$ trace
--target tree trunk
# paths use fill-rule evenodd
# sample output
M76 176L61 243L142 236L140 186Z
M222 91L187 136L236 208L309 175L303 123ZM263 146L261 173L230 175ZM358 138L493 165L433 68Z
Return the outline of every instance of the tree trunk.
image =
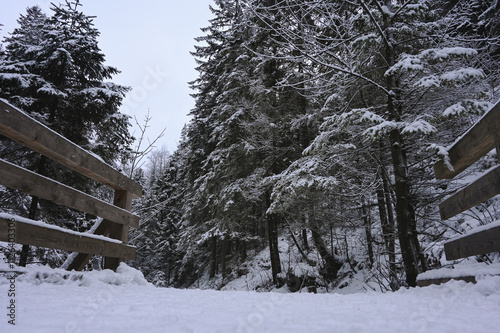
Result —
M239 240L239 245L240 261L242 263L246 261L247 257L247 244L245 240Z
M427 269L427 262L425 258L424 254L421 248L420 243L418 239L418 234L416 222L416 215L414 209L414 205L415 204L411 203L410 208L411 206L412 213L411 215L413 218L411 222L411 226L412 234L414 239L413 239L420 262L420 272L425 272ZM413 202L411 200L410 198L410 202Z
M305 253L301 248L293 232L291 231L290 230L290 234L293 241L297 248L301 254L303 258L307 263L311 265L312 263L310 259L309 259Z
M305 229L302 229L302 233L301 233L303 245L304 247L304 249L309 250L308 237L307 233L307 229L303 228Z
M239 256L239 261L240 263L244 263L247 258L247 242L244 240L237 238L235 238L234 243L234 245L235 249Z
M398 234L406 275L406 280L409 286L416 286L416 280L417 276L420 272L418 250L419 246L417 246L418 240L413 233L412 222L416 219L412 215L414 212L411 206L410 195L410 180L408 174L407 154L400 128L396 128L391 130L389 134L391 154L395 180L396 208L396 214L398 226ZM402 106L400 102L400 90L398 84L394 75L387 75L386 79L387 97L387 110L391 121L401 121L402 110ZM395 64L396 53L394 42L391 17L389 13L383 12L384 26L384 38L386 39L385 52L385 59L389 69ZM386 5L389 9L392 8L392 0L386 0Z
M210 273L209 278L214 278L217 273L217 238L216 236L212 236L211 239L211 258Z
M414 216L412 216L413 210L410 205L410 185L407 173L407 163L403 147L403 142L399 130L396 129L391 131L390 135L391 141L391 152L393 161L395 181L396 205L396 212L398 227L398 234L406 275L406 279L409 286L416 287L416 279L420 271L418 264L419 259L417 243L419 242L413 232L412 223Z
M394 264L393 268L396 273L396 269L395 262L396 264L395 243L395 231L396 225L394 212L392 196L389 184L389 180L384 173L383 180L383 184L385 196L385 200L387 209L388 217L389 248L389 260Z
M326 245L325 244L320 232L318 223L317 223L314 212L314 206L312 209L313 211L310 215L309 221L311 225L312 238L317 249L320 255L324 262L323 274L326 280L332 280L337 277L338 271L342 265L338 262L336 258L330 254Z
M272 214L267 216L268 228L269 243L271 264L273 281L274 285L278 285L277 275L281 272L281 266L279 254L278 243L278 239L277 224L275 216L274 217Z
M38 211L39 198L35 196L32 196L31 202L28 214L28 218L32 220L36 220L37 215ZM26 267L29 258L31 254L30 247L29 245L23 245L21 251L19 263L19 267ZM47 159L45 156L41 155L39 159L38 164L36 168L36 173L41 174L39 175L44 175Z
M367 250L370 263L370 268L373 267L374 262L373 245L373 240L371 232L371 218L369 215L369 211L367 211L366 207L363 203L362 210L363 218L364 222L365 232L367 244Z
M22 267L26 267L28 260L31 255L30 246L28 245L23 245L21 250L19 262L19 266ZM39 199L37 196L32 196L31 202L28 215L28 218L32 220L36 220L36 216L38 211L38 207Z
M394 219L394 215L388 183L383 171L379 175L381 184L377 190L377 196L379 212L384 240L388 255L389 268L391 280L396 277L396 263L395 250L394 227L395 226Z
M231 243L229 238L228 235L225 235L223 241L222 251L221 270L222 276L225 277L227 276L227 260L228 254L230 251Z

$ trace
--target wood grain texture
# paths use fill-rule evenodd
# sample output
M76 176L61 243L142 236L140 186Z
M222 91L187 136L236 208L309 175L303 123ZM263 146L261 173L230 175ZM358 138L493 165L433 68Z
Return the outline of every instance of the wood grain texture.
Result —
M122 208L110 204L60 183L56 182L49 178L44 177L25 169L0 159L0 184L59 204L109 220L122 225L137 228L139 224L139 217Z
M499 165L466 187L457 192L448 198L439 205L441 219L444 220L448 219L487 200L500 193L500 165Z
M15 243L35 246L52 248L76 252L83 252L91 254L122 258L127 259L133 259L135 256L135 247L127 245L89 237L68 232L46 228L42 226L30 224L25 222L15 221ZM0 218L0 241L8 241L9 224L11 221Z
M490 253L500 251L500 226L496 227L479 232L444 243L445 254L447 260L453 260L467 257L477 255Z
M95 156L30 117L5 101L0 99L0 134L22 143L28 147L88 177L112 188L116 190L126 190L131 192L134 196L139 197L143 194L141 185L104 163Z
M434 171L437 179L451 179L460 173L490 151L497 147L495 136L500 130L500 102L499 102L491 109L458 141L448 150L450 162L454 169L454 171L449 170L447 166L441 161L434 165Z

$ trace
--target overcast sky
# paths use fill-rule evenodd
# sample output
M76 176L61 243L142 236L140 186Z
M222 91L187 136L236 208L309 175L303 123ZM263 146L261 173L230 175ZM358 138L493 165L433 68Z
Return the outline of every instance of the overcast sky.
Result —
M121 111L132 116L136 116L141 124L149 108L152 119L152 125L146 135L153 140L165 127L167 132L156 147L166 146L171 153L175 150L180 137L181 128L189 121L187 115L194 105L194 99L188 94L192 93L187 82L197 79L196 64L189 52L194 50L194 38L203 35L200 29L207 26L211 15L209 7L213 0L80 0L82 10L86 15L95 16L94 23L101 34L99 41L100 48L106 57L107 65L117 67L122 73L114 77L113 82L132 87L134 90L128 94ZM0 23L4 25L0 33L1 39L18 26L16 21L21 13L25 14L27 7L38 5L48 16L52 15L50 2L58 4L62 0L0 0ZM137 136L138 130L133 130Z

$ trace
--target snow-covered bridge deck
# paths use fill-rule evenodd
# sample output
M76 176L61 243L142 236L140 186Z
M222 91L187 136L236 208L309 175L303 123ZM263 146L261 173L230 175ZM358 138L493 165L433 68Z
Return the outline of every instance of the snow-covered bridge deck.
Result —
M0 331L21 333L92 332L162 332L221 332L274 332L343 332L405 332L409 333L426 332L496 332L500 326L500 277L488 277L473 284L462 281L452 281L443 285L408 289L386 293L372 292L343 295L337 294L295 294L275 292L263 293L240 291L209 291L156 288L146 282L139 272L121 263L116 273L110 271L74 273L61 270L45 272L36 269L23 274L15 280L16 326L8 324L5 313L0 321ZM0 275L1 306L6 313L8 298L9 282L5 275Z

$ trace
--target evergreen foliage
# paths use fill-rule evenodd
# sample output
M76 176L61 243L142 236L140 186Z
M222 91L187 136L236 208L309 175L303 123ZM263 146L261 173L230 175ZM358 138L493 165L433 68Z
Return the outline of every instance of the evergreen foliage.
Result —
M417 274L436 262L428 258L441 256L434 246L451 227L440 221L436 207L440 199L453 190L434 178L431 165L443 156L443 147L449 144L497 100L499 83L496 58L498 54L498 9L493 1L458 2L422 1L274 1L254 0L220 1L211 9L214 15L193 54L197 60L199 76L192 84L196 104L178 151L172 156L176 171L168 181L177 185L168 196L174 199L171 207L178 232L175 273L167 282L186 287L209 279L211 287L220 287L245 271L245 260L267 247L272 275L268 278L276 285L290 282L296 273L290 266L285 272L277 238L298 247L308 265L318 261L323 282L335 281L343 263L354 269L360 260L374 269L387 288L397 289L401 284L414 285ZM353 259L350 252L359 239L366 253ZM386 261L380 264L373 258L385 255Z
M128 130L129 118L118 111L121 102L129 88L115 84L109 81L119 71L115 68L104 65L105 58L98 46L99 31L93 25L93 18L80 11L79 1L73 2L67 1L59 6L52 5L52 16L48 17L37 6L28 8L26 14L20 16L18 22L19 26L4 40L5 48L0 64L0 96L22 109L36 119L80 146L98 155L108 163L113 164L119 159L127 157L133 139ZM7 140L1 139L0 157L24 166L37 172L87 192L109 199L110 193L93 182ZM41 218L55 224L79 231L88 230L92 224L92 218L34 197L30 198L6 189L2 200L2 208L35 219ZM41 260L54 265L60 262L62 258L56 255L52 262L43 254L44 250L38 250L41 254ZM25 245L20 265L25 265L28 252Z
M140 228L130 234L131 243L137 246L136 264L155 285L183 287L200 286L218 288L248 272L249 261L267 251L261 265L270 271L259 287L286 286L297 291L305 284L335 286L346 273L364 269L386 290L415 285L417 275L442 261L442 240L465 228L463 218L441 222L436 204L458 186L434 179L432 164L446 157L446 148L499 99L500 9L498 1L360 0L356 1L276 0L215 0L209 26L204 29L193 54L197 62L198 78L191 83L195 104L176 152L155 151L144 168L131 171L145 189L143 197L133 207L142 217ZM5 42L4 52L0 54L0 94L77 143L100 154L107 161L115 161L131 141L126 117L116 112L128 88L104 82L118 72L115 68L104 66L92 20L78 10L78 2L53 7L53 17L47 17L35 6L19 19L20 26ZM17 154L15 145L2 140L2 156L34 168L41 164L36 156ZM498 217L496 200L486 203L492 212L476 219L485 224ZM493 153L475 166L474 172L490 167ZM290 247L300 252L301 262L294 267L290 258ZM16 210L31 212L29 199L23 197ZM16 193L2 196L2 204L14 206ZM61 176L67 174L48 165L42 171ZM299 271L301 266L314 267L318 274Z

